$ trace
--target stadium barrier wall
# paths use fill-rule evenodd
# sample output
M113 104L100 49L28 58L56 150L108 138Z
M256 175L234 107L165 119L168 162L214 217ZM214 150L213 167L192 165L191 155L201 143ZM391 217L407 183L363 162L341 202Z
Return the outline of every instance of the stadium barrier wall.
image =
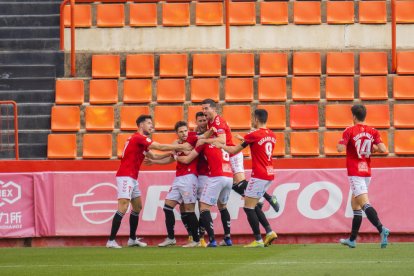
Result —
M0 173L0 238L47 237L70 237L107 236L111 226L111 220L117 206L115 172L111 171L90 172L44 172L22 173ZM274 230L283 235L308 235L346 233L350 231L352 212L349 202L350 197L349 186L345 169L281 169L276 171L276 178L267 192L277 195L281 205L281 210L277 214L265 203L263 208ZM373 168L373 177L370 188L370 200L377 210L382 221L393 233L410 234L414 233L414 220L408 219L412 212L411 196L414 192L412 181L414 168ZM139 235L148 237L165 235L164 215L162 211L163 202L175 175L174 171L146 171L140 173L139 179L143 200L143 209L140 214ZM245 235L251 232L242 209L243 199L232 191L228 207L232 220L232 234L237 235ZM217 209L213 209L212 214L218 235L223 232ZM375 229L365 218L361 228L361 233L375 233ZM185 230L176 212L176 235L185 235ZM126 220L121 226L120 235L128 235L129 227ZM249 178L250 171L246 171Z

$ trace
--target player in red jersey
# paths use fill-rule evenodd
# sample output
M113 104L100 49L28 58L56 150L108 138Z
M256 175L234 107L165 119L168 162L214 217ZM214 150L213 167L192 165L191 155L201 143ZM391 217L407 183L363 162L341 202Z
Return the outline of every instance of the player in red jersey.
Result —
M268 188L274 179L274 174L272 160L272 155L276 140L274 133L266 127L268 115L267 111L263 109L257 109L254 113L254 127L257 129L244 136L244 141L240 144L236 146L228 146L215 142L216 146L223 149L231 154L235 154L241 152L245 147L250 146L252 158L252 173L251 178L244 192L244 201L245 199L244 209L256 240L244 247L262 247L270 245L277 237L276 233L271 229L270 225L261 209L257 204ZM266 230L266 238L264 243L260 233L259 222L263 225Z
M146 136L153 132L153 124L151 115L140 115L137 120L138 131L134 134L126 141L122 157L120 166L116 175L116 179L118 188L118 209L113 219L110 237L106 245L109 248L122 248L115 241L116 235L119 229L123 217L127 210L130 202L132 206L132 210L130 216L130 236L128 242L128 246L146 246L147 244L139 241L136 237L136 231L138 224L138 219L139 213L142 207L140 190L137 180L140 167L146 155L151 155L149 150L154 149L163 151L178 150L191 150L192 147L187 144L178 144L174 145L160 144L151 140Z
M351 204L354 215L352 223L352 230L349 238L340 240L341 244L346 245L353 249L356 245L356 240L362 220L362 210L364 211L369 220L377 229L381 237L381 248L385 248L388 243L389 230L381 224L376 211L370 204L368 196L368 188L371 178L370 156L372 152L386 152L386 148L381 139L379 132L375 129L364 124L366 113L366 109L364 105L356 104L351 109L353 116L354 126L348 127L343 133L342 137L337 146L338 153L346 150L346 160L348 176L349 181L353 196L352 195Z
M189 163L200 155L203 154L208 163L209 170L207 183L205 185L200 200L200 224L207 232L209 236L209 242L208 247L216 247L217 243L215 239L213 223L210 211L212 206L217 205L220 211L226 209L227 204L231 190L232 184L232 174L229 155L225 152L212 145L199 143L199 145L187 156L181 156L177 158L178 161L184 163ZM223 223L224 233L230 240L230 223L225 224Z

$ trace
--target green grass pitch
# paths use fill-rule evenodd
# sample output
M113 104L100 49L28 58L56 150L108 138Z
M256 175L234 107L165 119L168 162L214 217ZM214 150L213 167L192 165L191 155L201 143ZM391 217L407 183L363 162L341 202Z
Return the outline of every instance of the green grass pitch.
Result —
M354 249L335 244L285 245L275 244L267 248L243 248L239 246L215 248L155 248L157 247L112 249L92 247L76 248L0 248L0 275L98 275L102 276L111 275L225 275L252 276L277 275L414 275L414 243L409 243L390 244L387 249L380 249L378 244L360 244Z

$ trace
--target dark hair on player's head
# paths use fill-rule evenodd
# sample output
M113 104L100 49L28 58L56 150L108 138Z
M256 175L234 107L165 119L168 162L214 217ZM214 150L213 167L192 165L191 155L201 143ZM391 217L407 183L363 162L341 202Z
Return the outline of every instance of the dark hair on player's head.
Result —
M152 120L152 119L151 115L150 115L145 114L141 115L137 118L136 122L137 126L141 125L139 124L147 120L148 119Z
M215 108L217 107L217 103L212 99L208 98L209 99L205 99L200 103L203 104L208 104L211 106L209 107Z
M355 104L357 105L352 106L351 110L353 115L354 116L356 117L358 121L362 122L365 121L366 116L367 114L366 107L364 105L360 104Z
M265 124L267 122L268 116L268 112L264 109L256 109L254 113L255 118L257 118L260 123Z
M200 111L196 113L195 117L197 120L198 117L202 117L203 116L204 118L205 114L201 111Z
M179 128L184 126L188 127L188 126L187 122L182 121L178 121L175 125L174 130L175 128L176 133L177 132Z

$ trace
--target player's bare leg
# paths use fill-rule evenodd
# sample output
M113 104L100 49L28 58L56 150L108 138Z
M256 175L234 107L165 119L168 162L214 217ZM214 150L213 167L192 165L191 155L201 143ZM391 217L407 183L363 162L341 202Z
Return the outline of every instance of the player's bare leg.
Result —
M231 227L231 223L230 212L229 214L227 207L226 209L226 204L221 204L223 203L218 202L217 206L219 210L221 215L221 219L223 227L224 233L224 239L220 243L221 246L232 246L231 233L230 231Z
M209 237L209 242L208 247L216 247L217 245L215 238L213 221L210 213L211 205L205 204L207 203L200 202L200 224L206 231Z
M168 236L167 237L162 243L158 244L159 247L163 247L172 246L176 244L176 242L174 230L175 222L174 209L178 202L176 201L165 199L165 204L163 208L165 215L165 222Z
M200 245L199 226L199 222L195 213L195 203L191 203L189 204L184 204L185 213L187 214L188 221L188 225L192 235L192 241L182 247L199 247Z
M117 211L114 216L112 222L111 233L108 241L106 245L107 248L122 248L116 243L115 239L120 227L123 217L125 214L127 210L130 203L130 200L125 198L122 198L118 199L118 207Z
M141 196L131 199L131 203L132 209L130 215L129 221L130 225L130 234L128 242L128 246L132 246L145 247L148 245L146 243L141 241L141 239L136 237L136 232L138 225L139 218L139 214L142 208L142 205Z

